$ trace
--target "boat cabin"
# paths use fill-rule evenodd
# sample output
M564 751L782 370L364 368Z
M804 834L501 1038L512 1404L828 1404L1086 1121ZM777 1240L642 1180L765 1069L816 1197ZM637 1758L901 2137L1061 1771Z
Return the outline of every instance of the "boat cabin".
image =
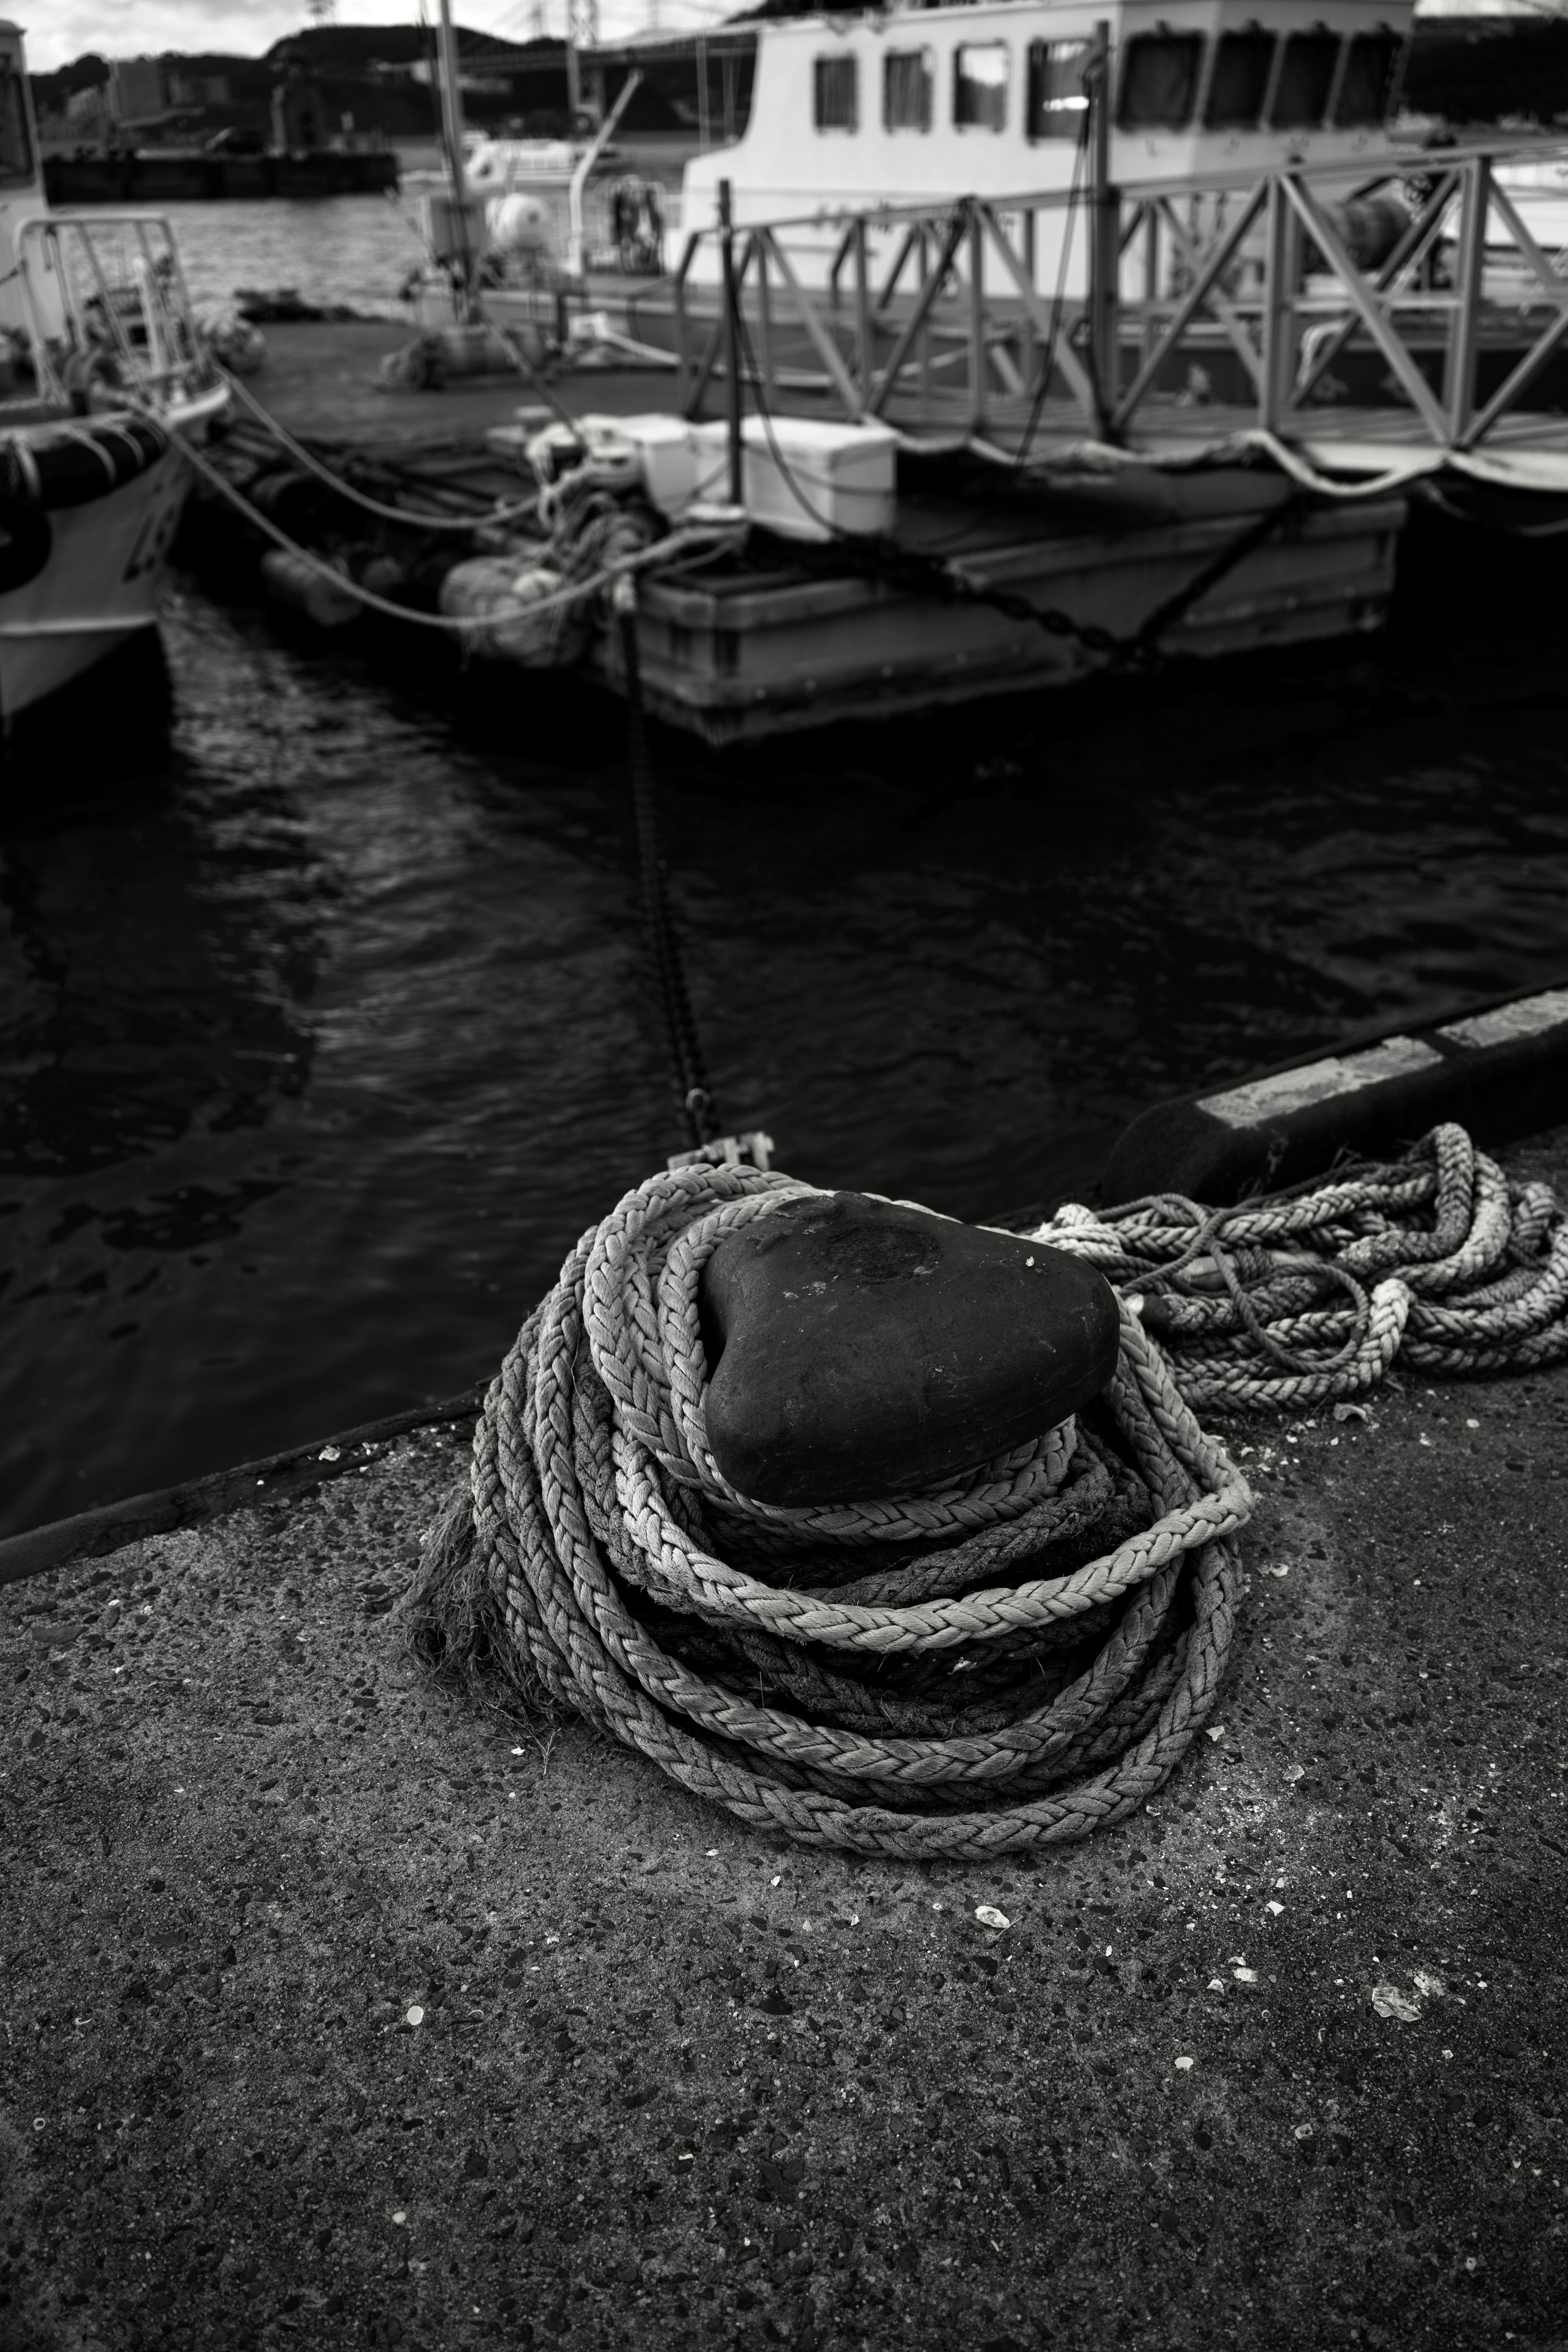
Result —
M43 183L39 144L26 66L23 29L11 21L0 21L0 331L26 334L27 323L17 270L16 235L21 221L47 210Z
M1088 186L1086 76L1099 24L1109 25L1111 89L1110 178L1123 187L1304 163L1344 165L1353 183L1392 153L1387 124L1398 97L1412 10L1409 0L999 0L925 7L909 1L882 9L760 24L752 106L740 138L690 161L683 181L682 228L700 232L717 222L719 181L730 181L736 225L820 221L879 205L926 204L967 194L1002 198ZM1041 282L1049 288L1055 255L1041 250ZM816 237L792 237L806 264Z

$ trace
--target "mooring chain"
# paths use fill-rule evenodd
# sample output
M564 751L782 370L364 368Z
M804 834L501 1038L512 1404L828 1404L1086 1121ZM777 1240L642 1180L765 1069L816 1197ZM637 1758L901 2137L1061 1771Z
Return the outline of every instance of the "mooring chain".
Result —
M1075 641L1110 667L1151 669L1177 658L1158 641L1215 585L1273 534L1291 527L1313 502L1305 491L1294 491L1256 519L1131 634L1121 635L1098 623L1080 621L1062 607L1038 604L1020 592L1001 587L969 571L959 560L933 555L889 540L857 541L847 534L836 535L828 547L816 551L816 562L825 570L842 569L846 562L863 576L945 603L962 603L986 607L1015 622L1038 627L1058 639Z
M656 782L647 744L639 660L636 591L629 579L614 593L623 663L627 712L627 748L643 905L680 1111L695 1146L701 1148L720 1134L719 1116L690 1003L683 961L668 899L666 866L659 836Z

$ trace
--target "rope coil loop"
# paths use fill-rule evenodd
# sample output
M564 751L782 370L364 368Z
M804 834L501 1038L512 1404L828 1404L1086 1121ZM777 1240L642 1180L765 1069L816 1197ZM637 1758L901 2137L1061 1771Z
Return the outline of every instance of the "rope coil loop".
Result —
M1169 1348L1175 1381L1190 1404L1206 1407L1306 1407L1373 1387L1400 1358L1415 1370L1453 1377L1542 1365L1568 1357L1568 1221L1552 1188L1540 1182L1514 1183L1455 1123L1438 1126L1398 1162L1353 1164L1296 1190L1213 1211L1179 1196L1155 1195L1100 1213L1068 1203L1035 1237L1088 1258L1118 1287L1143 1292L1143 1318Z
M909 1858L974 1858L1079 1839L1128 1816L1167 1779L1213 1708L1233 1637L1239 1571L1235 1539L1254 1507L1250 1490L1192 1405L1296 1407L1373 1386L1400 1357L1426 1372L1515 1370L1568 1357L1568 1220L1549 1187L1513 1184L1454 1126L1438 1128L1402 1160L1220 1211L1163 1196L1100 1213L1068 1203L1035 1237L1091 1259L1122 1290L1120 1358L1108 1389L1082 1416L930 1489L841 1507L768 1507L737 1492L719 1473L705 1436L708 1372L697 1306L702 1266L729 1234L816 1190L780 1173L699 1161L648 1180L583 1236L490 1384L468 1477L432 1534L405 1614L408 1643L428 1666L568 1706L742 1820L805 1843Z
M470 1671L482 1655L518 1688L569 1706L744 1820L809 1843L913 1857L973 1857L1079 1838L1133 1811L1168 1776L1213 1706L1233 1634L1237 1570L1232 1539L1253 1507L1249 1488L1178 1395L1159 1348L1126 1309L1117 1373L1090 1414L930 1490L845 1507L763 1507L725 1484L705 1442L706 1368L696 1307L702 1265L729 1233L815 1190L776 1172L694 1164L649 1179L584 1234L492 1382L476 1434L468 1489L433 1534L405 1615L412 1644L427 1664Z

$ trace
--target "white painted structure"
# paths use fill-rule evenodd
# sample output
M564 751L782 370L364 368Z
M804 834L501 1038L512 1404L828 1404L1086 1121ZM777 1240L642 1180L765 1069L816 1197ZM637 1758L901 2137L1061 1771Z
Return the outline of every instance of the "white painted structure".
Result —
M923 205L965 195L1001 199L1087 185L1085 72L1099 22L1110 26L1111 94L1110 179L1133 195L1142 183L1243 174L1299 161L1321 170L1342 163L1348 190L1394 159L1387 119L1396 100L1412 13L1409 0L979 0L979 5L923 6L896 4L881 11L760 24L754 93L747 129L734 143L690 160L685 171L681 226L688 233L714 227L721 179L731 182L735 225L799 223L787 242L809 279L835 247L834 218L874 205ZM1042 235L1036 254L1036 282L1047 293L1057 283L1062 239ZM1079 217L1063 291L1081 295L1087 279L1087 239ZM714 270L712 238L704 238L692 275L710 281Z
M16 238L21 223L46 209L39 144L26 63L22 28L11 21L0 20L0 331L26 335L28 325L17 263ZM50 291L47 285L39 287L37 299L47 303ZM50 330L58 332L60 321L57 302Z
M0 402L0 466L13 502L40 509L46 528L35 571L0 595L0 731L28 708L68 685L124 642L155 625L166 557L188 488L189 471L173 440L127 478L106 458L102 492L61 501L49 496L51 453L63 437L76 438L91 467L95 430L113 436L115 417L135 410L166 427L202 434L228 396L195 326L168 224L155 216L47 212L20 27L0 21L0 328L26 342L34 378L33 395Z

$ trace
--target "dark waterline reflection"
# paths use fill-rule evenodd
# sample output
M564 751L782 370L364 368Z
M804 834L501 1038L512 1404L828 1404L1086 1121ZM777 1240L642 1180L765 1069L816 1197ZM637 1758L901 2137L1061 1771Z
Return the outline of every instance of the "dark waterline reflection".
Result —
M289 647L259 615L220 610L185 583L167 622L177 717L169 744L138 772L130 744L43 766L0 824L0 1528L10 1530L455 1391L489 1370L581 1228L680 1143L639 944L626 783L613 725L566 736L559 706L518 694L479 724L467 690L437 679L407 688L366 652ZM1464 996L1554 977L1564 965L1568 835L1553 629L1528 615L1489 635L1405 630L1388 644L1202 674L1179 684L711 761L667 740L659 746L666 835L696 1010L727 1120L769 1127L791 1171L977 1214L1088 1186L1118 1126L1152 1097L1310 1047L1372 1016L1428 1016Z

